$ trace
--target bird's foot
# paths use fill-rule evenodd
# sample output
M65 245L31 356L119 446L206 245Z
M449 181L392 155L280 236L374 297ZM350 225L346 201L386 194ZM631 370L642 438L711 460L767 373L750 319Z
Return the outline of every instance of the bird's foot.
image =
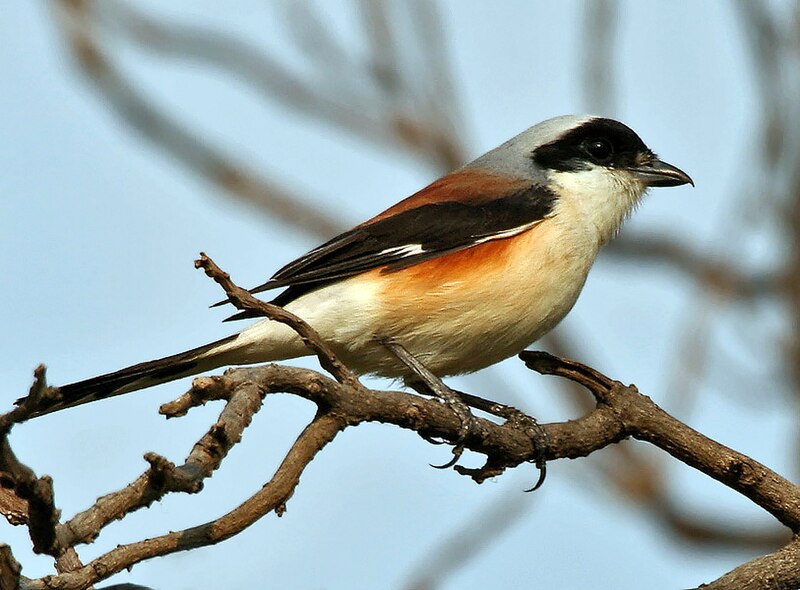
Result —
M460 423L459 431L454 443L451 460L442 465L431 465L438 469L446 469L455 465L463 454L465 440L473 430L477 428L477 420L471 411L469 406L462 398L461 394L445 385L441 379L434 374L400 344L387 340L380 341L388 350L414 373L416 379L407 383L421 393L439 398L458 418ZM423 435L426 440L435 444L443 442Z
M531 457L528 461L535 464L539 471L539 476L535 484L525 491L530 492L534 491L541 487L546 477L546 460L548 441L545 429L539 424L535 418L512 406L495 402L467 393L453 390L467 405L503 419L508 424L516 429L524 431L530 439L533 447ZM482 468L475 471L458 468L460 473L471 475L475 473L480 473L482 478L488 473Z

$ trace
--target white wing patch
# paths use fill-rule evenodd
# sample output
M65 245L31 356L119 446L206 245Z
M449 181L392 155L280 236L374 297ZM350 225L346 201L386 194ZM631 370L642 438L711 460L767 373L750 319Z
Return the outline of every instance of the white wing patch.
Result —
M426 252L426 251L421 244L406 244L406 245L394 247L383 250L378 253L378 256L391 255L395 255L399 254L402 258L422 254Z
M490 241L512 237L530 229L542 222L542 218L529 223L516 227L501 231L497 233L478 238L458 249L464 249ZM398 255L402 258L406 258L422 254L428 252L422 244L414 243L385 249L379 252L377 256L394 256Z
M477 245L494 240L512 237L530 229L542 222L545 219L539 219L529 223L513 228L508 229L494 234L477 239L472 245Z

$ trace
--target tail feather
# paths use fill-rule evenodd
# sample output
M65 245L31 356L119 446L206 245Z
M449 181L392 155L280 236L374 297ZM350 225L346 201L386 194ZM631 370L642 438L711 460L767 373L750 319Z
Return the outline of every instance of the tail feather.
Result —
M110 373L69 384L60 387L60 399L56 400L34 413L32 418L86 403L119 395L210 370L226 364L225 355L207 355L212 351L237 339L237 334L200 347L159 359L138 364Z

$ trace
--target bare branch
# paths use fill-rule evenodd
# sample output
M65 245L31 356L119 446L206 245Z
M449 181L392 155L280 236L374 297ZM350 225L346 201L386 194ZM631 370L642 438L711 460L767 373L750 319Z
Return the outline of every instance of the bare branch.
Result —
M528 367L540 373L561 376L581 384L592 392L598 402L598 409L604 406L611 407L623 423L622 429L628 435L651 443L688 465L695 468L745 496L771 514L780 522L796 533L800 528L800 489L787 480L760 463L704 436L666 413L647 397L641 394L632 386L625 386L582 364L553 357L545 353L525 352L520 355Z
M219 31L159 21L121 1L102 2L61 0L62 19L75 59L89 79L121 117L139 132L199 174L278 218L310 232L327 237L341 230L340 225L282 188L229 159L168 116L137 89L115 64L111 52L101 41L101 29L111 29L109 37L130 39L142 50L158 52L162 56L198 60L255 87L262 95L306 116L314 117L375 142L410 150L447 171L464 163L464 153L454 120L459 110L449 75L442 75L446 58L442 41L426 34L419 40L429 42L421 50L432 67L425 77L416 71L406 77L402 63L391 54L385 56L386 38L372 45L373 57L367 67L344 58L338 66L339 75L332 75L331 56L311 62L319 68L315 79L302 79L259 48ZM425 31L438 21L433 6L420 11L408 10L412 31ZM365 81L375 83L383 90L379 93L354 93ZM364 7L377 7L368 14L383 16L387 6L369 1ZM291 18L296 38L298 19L315 28L314 18ZM416 84L424 88L423 97L414 93ZM336 42L325 34L326 43L335 46ZM371 36L375 31L366 27L364 35ZM334 55L345 55L337 50Z
M232 370L223 377L196 381L215 399L222 397L217 388L233 390L246 385L254 386L263 392L290 392L313 401L322 410L298 438L272 479L264 488L230 513L204 525L116 548L78 570L33 582L29 588L78 588L107 576L147 558L216 543L242 530L270 511L282 512L304 469L320 449L346 427L368 421L391 423L424 435L456 440L461 434L461 423L456 415L440 403L403 392L371 391L367 395L345 383L339 383L313 371L273 365L262 367ZM586 366L540 353L525 353L526 365L542 373L563 376L590 389L598 403L594 410L580 420L542 425L547 432L545 455L550 459L583 456L629 436L648 441L748 497L793 530L800 526L800 490L764 466L703 436L671 417L631 386L626 387ZM483 472L472 476L478 483L486 478L486 470L496 474L535 457L536 449L527 432L511 420L502 425L476 417L476 427L471 429L464 441L465 447L488 456Z
M40 404L45 403L54 395L54 389L47 386L45 375L46 371L44 365L39 365L34 372L34 380L27 396L18 400L16 408L0 416L0 512L11 525L29 524L30 515L29 498L25 496L25 491L31 492L30 487L35 485L36 476L31 469L19 462L12 450L8 441L8 435L13 425L27 420ZM44 541L45 547L49 543Z
M61 549L56 540L55 528L58 522L59 512L55 507L52 480L48 475L38 478L30 468L20 462L12 450L8 441L8 437L5 435L0 438L0 473L2 473L3 487L9 489L13 489L15 494L27 503L25 518L29 530L34 552L58 557Z
M371 139L386 140L385 126L380 119L381 112L378 105L370 103L367 99L353 94L353 88L337 88L338 92L331 92L326 75L317 80L304 80L259 48L241 39L217 30L199 26L163 22L134 9L132 5L113 0L98 4L98 17L115 33L126 36L143 50L157 53L163 57L198 61L232 75L242 82L256 89L264 97L305 115L338 125L351 131L365 134Z
M10 547L5 543L0 546L0 590L18 590L20 581L21 566L14 557Z
M80 590L148 558L215 544L237 534L271 511L281 514L285 509L285 503L290 498L302 472L319 450L332 440L345 425L340 419L327 415L316 419L306 428L293 445L272 479L258 492L234 510L215 520L199 526L118 547L99 557L79 570L33 581L26 585L26 590Z
M785 95L781 70L781 53L784 46L784 38L771 14L768 5L740 0L734 4L738 12L739 22L749 43L750 52L753 63L752 72L757 78L756 88L762 103L761 113L764 118L762 129L763 163L771 168L775 168L781 159L781 154L786 144L786 132L788 128L785 124Z
M14 424L27 420L41 405L50 403L50 399L57 394L57 388L47 387L44 365L39 365L34 372L34 381L27 396L16 401L17 407L0 417L0 509L11 525L27 524L34 552L47 554L55 558L56 570L63 573L81 567L82 563L74 549L59 542L57 532L61 510L56 509L52 480L49 476L37 477L31 468L19 461L11 448L8 438L10 430Z
M75 516L56 530L62 546L74 546L80 543L90 543L96 538L104 527L132 512L150 505L172 492L196 493L202 490L204 479L211 476L234 445L240 442L244 429L249 425L253 415L261 408L261 391L250 383L244 382L226 390L223 396L215 397L220 393L213 379L201 377L195 380L190 394L195 400L227 399L226 404L216 422L196 444L182 466L176 466L155 453L147 453L144 458L150 465L149 469L123 489L99 498L93 506ZM162 412L169 417L184 415L188 407L181 407L177 401L162 407Z
M14 489L8 489L0 487L0 513L5 517L9 524L16 526L27 524L28 515L27 502L14 493ZM5 485L5 480L0 474L0 486Z
M784 528L762 528L751 527L732 528L731 524L721 519L716 520L698 515L697 513L687 509L683 502L661 497L661 502L654 499L648 503L661 524L669 531L678 534L682 538L699 545L751 550L775 550L789 543L792 538L791 531Z
M778 551L768 555L757 558L740 566L713 582L699 586L704 590L746 590L787 589L800 587L800 540L795 540Z
M156 455L149 455L151 490L169 488L190 492L199 490L199 485L188 485L199 472L206 476L220 463L230 445L234 444L261 402L260 395L272 392L290 392L312 401L320 408L316 418L299 436L270 482L236 509L210 523L113 549L85 566L26 584L27 588L82 588L147 558L216 543L236 534L272 510L282 513L299 480L299 476L318 451L346 427L370 421L390 423L415 431L422 436L462 441L465 447L487 456L485 465L479 469L456 468L478 482L535 458L540 452L549 459L583 456L630 436L649 442L743 494L793 530L800 528L800 489L757 462L707 438L674 419L631 386L625 386L584 365L542 353L521 354L527 365L540 373L563 376L589 389L598 401L596 407L584 417L574 421L541 425L547 435L534 443L526 427L511 419L500 425L477 417L465 437L459 416L440 403L403 392L366 391L356 382L336 382L313 371L273 365L229 371L224 377L196 379L192 396L193 404L206 398L235 400L237 392L245 392L246 417L238 419L241 408L225 406L232 423L222 418L193 450L185 468L177 468ZM113 516L119 517L136 504L127 490L100 500L92 515L84 513L57 531L70 544L91 538L75 531L92 521L101 527ZM206 257L201 264L235 301L239 298L238 288ZM115 512L102 509L119 500L128 507ZM74 526L70 538L63 532Z

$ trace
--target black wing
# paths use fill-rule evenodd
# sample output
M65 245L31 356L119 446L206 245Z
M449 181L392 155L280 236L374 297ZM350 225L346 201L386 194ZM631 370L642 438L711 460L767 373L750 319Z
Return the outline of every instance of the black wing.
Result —
M288 286L273 302L279 305L284 305L309 291L334 281L382 267L389 272L491 240L512 236L531 227L552 213L556 194L542 186L532 186L500 198L477 204L452 201L426 204L345 232L283 267L267 282L251 290L252 293ZM228 319L242 319L253 316L244 311Z

